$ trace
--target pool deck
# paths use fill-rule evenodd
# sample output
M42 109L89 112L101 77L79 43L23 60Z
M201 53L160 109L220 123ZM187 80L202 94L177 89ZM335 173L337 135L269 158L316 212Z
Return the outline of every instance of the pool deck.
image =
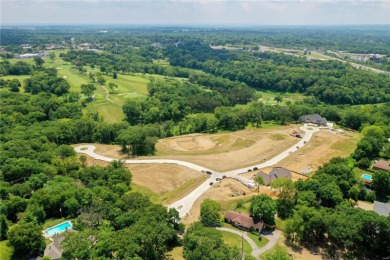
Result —
M48 228L42 231L43 234L45 238L50 239L51 239L51 237L55 235L60 234L69 230L72 230L73 229L73 225L71 221L69 220ZM64 230L57 233L51 235L47 233L47 231L57 227L66 224L64 223L68 223L70 224L70 228L68 228Z

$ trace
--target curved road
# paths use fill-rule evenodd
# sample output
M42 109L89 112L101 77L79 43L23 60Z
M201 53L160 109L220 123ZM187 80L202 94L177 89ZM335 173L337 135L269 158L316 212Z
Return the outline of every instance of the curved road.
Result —
M310 140L314 133L319 131L319 128L315 127L307 127L306 125L299 128L306 133L301 140L294 145L273 158L263 163L247 167L226 172L216 172L199 165L188 162L178 160L160 159L134 160L132 159L128 160L124 160L124 163L133 164L137 164L164 163L181 165L198 171L209 170L213 172L213 178L220 178L224 175L228 177L233 177L243 173L246 173L248 168L258 167L259 169L271 166L277 163L287 157L292 153L298 150ZM190 210L195 202L206 190L210 188L210 180L208 179L186 196L183 198L169 205L169 208L175 208L178 210L180 217L184 217ZM82 145L75 147L75 151L79 153L84 153L95 159L111 162L117 159L115 159L99 155L94 152L96 146L90 145Z
M252 256L257 258L259 255L265 252L273 247L277 242L282 232L279 230L275 230L272 232L268 232L264 234L261 235L269 240L267 244L264 246L260 248L257 245L244 231L239 231L234 229L221 227L222 228L215 228L218 230L234 233L238 235L243 237L250 245L252 248Z

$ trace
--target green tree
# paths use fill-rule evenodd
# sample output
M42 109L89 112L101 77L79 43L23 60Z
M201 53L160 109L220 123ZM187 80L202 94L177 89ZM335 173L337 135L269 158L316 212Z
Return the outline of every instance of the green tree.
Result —
M79 158L80 163L81 161L82 167L86 167L87 157L86 155L80 155Z
M278 103L279 103L283 101L283 97L279 95L275 97L274 100Z
M250 210L250 212L253 216L255 221L262 221L270 225L274 225L275 223L276 204L270 196L263 194L262 194L258 196L254 196L251 201Z
M9 225L8 224L8 220L7 220L5 215L4 214L0 214L0 241L2 241L6 239L7 237L7 233Z
M264 255L264 259L267 260L289 260L293 259L293 258L289 256L288 252L285 248L278 246L277 245L273 251L272 249L272 252L267 253Z
M219 212L221 209L221 205L217 202L213 200L209 199L207 199L202 202L200 209L200 219L201 223L205 226L211 227L215 227L220 226L220 217Z
M263 177L259 175L258 177L257 175L254 179L255 184L256 184L258 194L259 196L260 187L265 184L264 181Z
M98 76L97 79L98 84L103 85L105 84L106 80L103 76Z
M56 54L54 52L50 52L49 56L52 63L53 63L56 57Z
M184 258L188 260L211 259L220 259L239 260L243 258L237 248L231 248L224 244L221 233L217 230L210 228L205 227L199 222L194 222L187 231L185 235L183 240L184 250L183 254Z
M33 59L36 66L36 67L41 68L45 62L41 57L34 57L34 59Z
M88 97L86 98L91 98L93 91L97 90L96 89L95 85L91 83L87 84L83 84L79 87L81 88L81 93L82 93L86 96Z
M7 233L8 242L10 246L11 246L15 249L15 253L20 256L35 256L43 252L45 246L44 239L42 235L42 227L30 222L31 223L16 224L11 227L10 228Z
M114 71L112 77L114 78L112 79L117 79L117 73L118 72Z
M374 173L373 178L372 189L375 190L376 195L378 198L385 199L389 196L390 196L390 172L382 171L378 171Z
M111 90L114 94L115 93L115 89L119 88L117 87L119 86L115 83L111 82L109 82L108 86Z
M278 190L278 198L276 202L276 207L278 214L278 215L281 219L285 219L293 215L293 209L295 205L296 197L296 192L294 184L291 179L283 178L279 178L274 181L271 185L271 187L277 190Z

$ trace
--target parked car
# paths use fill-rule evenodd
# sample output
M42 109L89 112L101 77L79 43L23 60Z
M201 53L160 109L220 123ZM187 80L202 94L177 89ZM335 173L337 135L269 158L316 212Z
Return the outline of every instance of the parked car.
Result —
M227 176L225 175L223 175L222 178L223 179L227 178Z
M247 172L251 172L252 170L253 169L248 169Z
M304 144L308 143L306 142L308 141L304 141Z
M296 146L297 149L299 149L299 146Z
M222 179L220 178L216 178L216 181L220 181Z
M206 171L207 174L212 175L212 172L210 171Z
M253 170L258 170L258 167L254 167Z
M210 182L210 185L213 185L213 182Z

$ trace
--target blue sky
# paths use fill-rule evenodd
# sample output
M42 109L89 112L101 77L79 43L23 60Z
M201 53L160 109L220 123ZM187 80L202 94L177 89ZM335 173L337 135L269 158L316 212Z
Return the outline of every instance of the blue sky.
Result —
M390 0L254 0L250 1L214 0L208 1L172 0L149 0L143 1L125 0L29 0L0 0L1 16L1 23L58 23L62 24L66 23L73 24L77 23L86 24L176 24L227 24L260 25L329 25L338 24L342 25L351 24L390 24Z

